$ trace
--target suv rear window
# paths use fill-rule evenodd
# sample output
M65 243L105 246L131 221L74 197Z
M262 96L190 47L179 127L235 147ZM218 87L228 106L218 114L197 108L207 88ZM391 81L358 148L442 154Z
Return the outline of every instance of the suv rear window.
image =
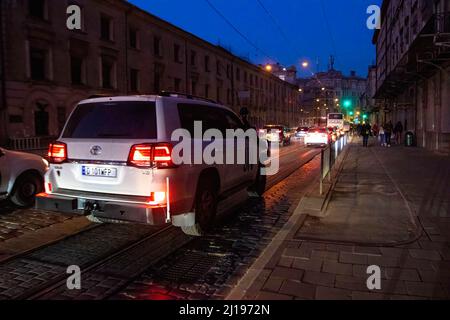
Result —
M77 106L70 118L63 133L63 138L110 139L157 139L156 114L155 102L141 101L121 101L119 102L107 102L83 104Z

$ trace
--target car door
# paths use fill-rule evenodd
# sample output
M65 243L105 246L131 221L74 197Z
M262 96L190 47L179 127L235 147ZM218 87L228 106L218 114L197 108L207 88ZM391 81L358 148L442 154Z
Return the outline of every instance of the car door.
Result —
M229 174L230 183L233 185L237 185L245 183L253 178L253 171L255 170L256 164L250 164L250 152L254 151L258 151L256 145L256 150L251 150L250 146L249 141L246 141L245 144L239 143L234 143L235 149L235 165L228 165L227 171ZM224 118L226 122L227 129L236 130L241 129L245 131L244 125L237 115L230 111L224 109L223 112ZM238 164L237 154L245 154L245 163ZM255 130L255 138L257 134Z

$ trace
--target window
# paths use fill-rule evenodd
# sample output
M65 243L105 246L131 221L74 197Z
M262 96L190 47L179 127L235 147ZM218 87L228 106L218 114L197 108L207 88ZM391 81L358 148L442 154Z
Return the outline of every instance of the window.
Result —
M226 71L226 75L229 80L231 77L231 68L230 64L227 64Z
M159 93L161 90L160 91L161 85L161 75L157 72L155 72L154 75L154 91L155 93Z
M125 101L127 102L110 102L82 104L77 106L69 120L66 128L63 134L63 138L94 139L153 139L157 138L156 110L154 102Z
M75 85L79 85L83 84L83 59L79 57L75 56L71 56L71 83Z
M216 98L217 102L219 102L220 104L221 98L221 87L218 86L216 89Z
M193 80L191 82L191 94L193 95L197 95L197 82Z
M175 78L174 81L174 89L176 92L180 92L181 90L181 79L177 78Z
M139 71L136 69L132 69L134 68L130 69L130 91L134 92L138 92L139 90Z
M129 42L130 48L137 49L138 49L138 31L136 29L132 29L132 27L129 31Z
M178 111L180 118L181 127L189 131L193 137L194 133L194 121L201 121L202 125L203 133L210 129L218 129L225 135L227 129L235 129L242 128L243 125L239 118L231 112L218 108L203 105L187 104L178 104Z
M45 50L34 48L30 48L30 73L31 79L36 80L45 80L46 78L46 68L47 64L46 61L47 53Z
M61 133L64 127L66 120L66 111L65 107L63 107L59 106L58 108L57 106L57 115L58 131L59 129L58 133Z
M113 84L114 78L113 79L114 66L114 62L110 59L106 57L102 57L101 62L102 74L102 82L101 84L103 88L107 89L111 89L113 88Z
M236 80L239 81L240 81L240 70L238 67L236 70Z
M203 133L210 129L217 129L224 133L227 127L227 123L223 113L221 109L203 105L189 104L178 104L178 111L180 118L181 127L189 131L192 136L194 136L194 121L201 121Z
M104 40L112 41L113 39L112 20L111 18L104 15L101 15L100 24L101 30L101 39Z
M205 65L205 70L206 72L210 72L210 60L209 56L205 56L205 61L204 59Z
M191 66L195 66L196 64L196 53L193 49L191 52Z
M244 83L247 83L247 73L248 72L244 71Z
M154 55L160 57L162 56L161 41L161 37L157 36L154 36L154 42L153 40L154 46Z
M208 84L206 84L205 87L205 97L208 98L209 98L209 92L210 88Z
M216 69L217 75L221 76L219 75L221 75L221 62L218 60L217 59L216 65Z
M174 61L178 63L181 63L180 54L180 50L181 52L180 46L178 44L174 44Z
M28 4L29 14L31 17L43 20L47 19L46 18L46 14L45 10L46 8L46 4L45 0L28 0Z

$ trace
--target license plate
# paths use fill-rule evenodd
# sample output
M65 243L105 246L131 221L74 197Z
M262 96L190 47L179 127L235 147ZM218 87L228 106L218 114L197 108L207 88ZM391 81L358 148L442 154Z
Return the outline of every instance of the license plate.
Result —
M90 176L107 177L116 178L117 176L117 168L90 166L82 166L82 175L85 176Z

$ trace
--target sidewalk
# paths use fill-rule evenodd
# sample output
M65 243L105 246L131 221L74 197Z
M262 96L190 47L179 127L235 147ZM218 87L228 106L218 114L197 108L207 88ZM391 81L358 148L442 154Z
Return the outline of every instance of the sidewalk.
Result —
M450 158L434 155L422 149L400 147L384 148L373 145L369 148L363 148L356 139L349 147L326 208L324 218L304 217L299 207L289 221L228 296L229 299L449 299L450 293ZM381 290L368 290L366 283L368 277L367 266L376 265L381 268Z

